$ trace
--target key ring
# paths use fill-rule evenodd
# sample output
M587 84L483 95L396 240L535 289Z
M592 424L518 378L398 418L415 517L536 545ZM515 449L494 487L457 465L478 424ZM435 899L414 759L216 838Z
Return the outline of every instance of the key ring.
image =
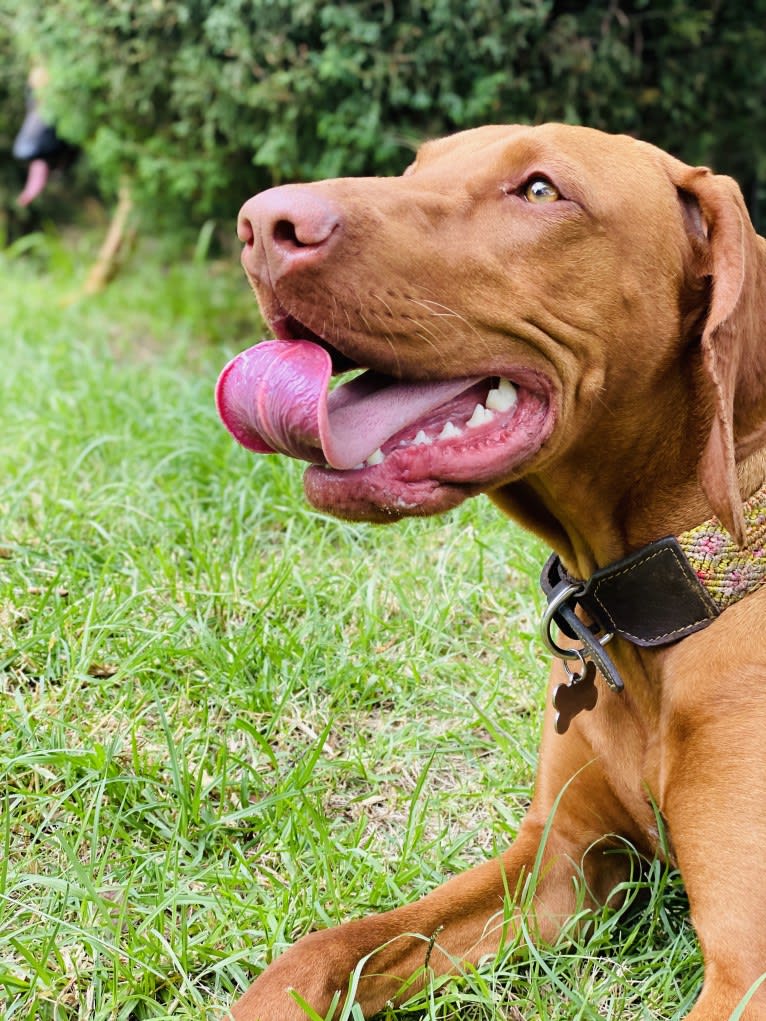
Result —
M563 665L571 685L577 685L586 676L587 670L587 664L581 649L577 648L572 650L575 654L574 658L579 659L579 667L574 667L570 666L571 660L564 660Z
M552 633L552 627L555 622L555 616L561 606L583 594L584 590L582 586L570 583L566 584L562 581L558 592L554 589L549 598L548 606L544 612L541 623L541 631L543 640L548 649L556 656L565 661L578 659L584 664L583 656L579 649L561 647L554 639ZM593 637L603 648L614 636L614 632L610 632L599 638Z

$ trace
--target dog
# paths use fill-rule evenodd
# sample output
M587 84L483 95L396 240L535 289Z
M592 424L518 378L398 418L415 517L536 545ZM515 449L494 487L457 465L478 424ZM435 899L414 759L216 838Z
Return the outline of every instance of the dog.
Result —
M278 452L309 461L304 487L313 506L344 518L377 522L440 513L481 492L554 551L542 578L549 601L542 632L554 659L534 798L515 841L503 855L452 879L417 902L305 936L266 969L230 1011L237 1021L298 1021L305 1016L292 990L323 1015L359 965L357 999L366 1017L399 998L417 972L449 973L496 951L515 924L514 896L533 872L538 876L530 922L539 940L552 941L576 906L574 877L583 872L589 905L602 904L629 873L625 855L610 853L625 840L646 855L669 855L682 872L705 961L704 985L687 1021L723 1021L740 1005L745 1021L766 1020L766 886L761 858L766 842L766 705L766 242L755 233L735 181L684 163L647 143L582 127L552 124L537 126L486 126L425 143L402 177L341 179L276 187L248 200L238 216L243 265L275 338L240 354L222 371L217 390L218 411L237 440L256 453ZM329 393L329 378L352 369L368 370Z
M47 71L41 67L34 67L30 73L27 88L25 117L13 143L12 154L15 159L27 164L26 181L16 200L18 205L24 207L29 205L44 191L52 171L68 167L75 160L76 148L59 137L54 126L41 115L38 102L38 94L45 89L48 81Z

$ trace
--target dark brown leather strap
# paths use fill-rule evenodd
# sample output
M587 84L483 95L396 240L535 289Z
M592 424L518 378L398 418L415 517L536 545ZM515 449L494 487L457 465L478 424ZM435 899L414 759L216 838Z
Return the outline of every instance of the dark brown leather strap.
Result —
M650 647L669 644L709 625L721 613L697 577L675 538L667 537L649 545L620 561L598 570L585 583L569 576L557 556L550 557L543 570L541 584L547 597L562 580L577 588L567 602L570 610L579 605L594 622L593 631L613 632L640 646ZM565 619L563 614L556 614L554 619L563 632L571 638L581 637Z

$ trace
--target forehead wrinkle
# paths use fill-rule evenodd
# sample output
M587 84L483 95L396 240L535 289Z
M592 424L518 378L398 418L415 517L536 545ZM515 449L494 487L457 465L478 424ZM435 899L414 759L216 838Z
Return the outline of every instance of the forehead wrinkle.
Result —
M560 147L529 132L508 141L507 136L486 146L481 162L474 158L463 181L467 193L479 198L486 193L488 183L496 184L497 188L515 190L537 175L546 177L561 190L565 197L587 206L590 189L588 185L589 175L581 159L571 156Z
M511 181L521 185L523 174L537 172L560 178L573 188L578 189L578 183L583 176L583 161L581 157L568 155L567 138L557 139L542 127L511 125L497 125L474 129L424 143L419 151L417 165L419 170L437 169L439 164L453 157L463 165L468 164L469 170L463 181L473 179L479 188L488 175L497 177L498 186Z
M490 125L455 133L444 137L425 141L418 149L417 162L425 164L447 156L455 150L461 158L474 155L507 140L517 134L529 131L529 128L521 125Z

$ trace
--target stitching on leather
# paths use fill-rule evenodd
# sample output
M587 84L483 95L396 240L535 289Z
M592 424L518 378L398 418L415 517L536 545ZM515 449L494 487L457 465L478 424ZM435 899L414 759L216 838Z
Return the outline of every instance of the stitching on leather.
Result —
M609 611L598 596L599 587L623 575L629 574L658 556L670 554L682 570L683 581L691 594L704 606L704 602L692 583L676 550L671 547L664 547L663 549L655 551L648 556L621 570L607 579L600 579L595 585L591 595L594 600L603 611L612 624L616 628L613 618ZM652 636L651 641L659 641L670 636L682 634L701 623L710 619L709 615L703 615L696 620L673 630L657 635ZM647 641L646 637L637 636L621 628L620 633L626 637L638 641Z

